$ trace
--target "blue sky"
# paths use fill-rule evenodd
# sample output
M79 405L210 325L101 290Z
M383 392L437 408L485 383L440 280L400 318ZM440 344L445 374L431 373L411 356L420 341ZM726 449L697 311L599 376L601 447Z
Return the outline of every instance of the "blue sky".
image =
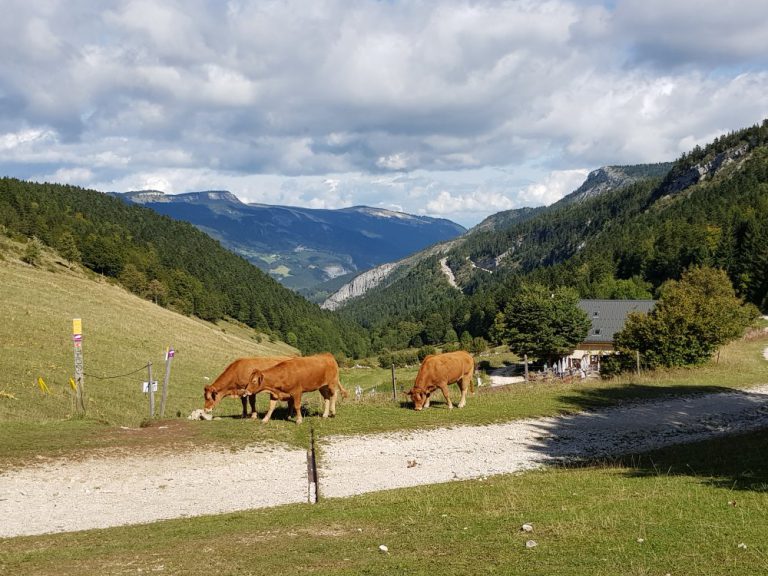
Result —
M725 132L751 125L768 117L768 3L763 0L469 1L279 0L185 1L1 0L0 50L0 174L38 181L69 183L105 191L158 189L168 193L227 188L244 201L328 208L365 204L448 218L468 226L497 211L551 203L577 187L590 171L602 165L666 161Z

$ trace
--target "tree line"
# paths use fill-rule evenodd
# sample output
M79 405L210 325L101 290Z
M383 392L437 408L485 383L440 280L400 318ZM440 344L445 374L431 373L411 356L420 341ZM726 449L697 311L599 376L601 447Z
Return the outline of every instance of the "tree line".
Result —
M291 340L304 353L326 351L356 357L368 354L369 340L365 329L325 311L284 287L242 258L225 249L218 242L188 223L173 220L146 208L94 191L71 186L34 183L3 177L0 181L0 223L7 232L22 239L34 238L59 252L63 258L119 282L133 293L179 312L212 321L230 317L283 340Z
M456 334L498 342L502 333L495 324L497 316L523 295L524 288L537 284L552 293L565 286L582 298L637 299L659 298L666 281L681 279L686 270L699 267L722 270L737 297L768 311L768 120L761 124L717 138L711 145L697 148L676 161L667 177L660 177L657 169L647 171L652 177L577 203L562 202L543 210L514 213L471 231L448 255L448 262L462 290L451 288L439 270L438 257L424 258L415 267L403 272L388 286L380 287L340 309L342 315L371 329L373 350L434 344ZM744 147L747 152L740 161L724 166L715 177L684 190L671 193L669 183L696 164L707 163L734 147Z

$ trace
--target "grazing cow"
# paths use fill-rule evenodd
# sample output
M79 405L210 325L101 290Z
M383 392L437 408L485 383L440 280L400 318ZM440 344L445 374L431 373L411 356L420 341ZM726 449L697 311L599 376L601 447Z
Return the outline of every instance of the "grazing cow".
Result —
M252 371L248 392L254 395L263 391L270 392L270 406L262 422L269 422L277 400L289 398L294 410L297 425L302 422L301 407L301 398L303 393L319 390L324 399L324 407L323 418L334 416L337 390L346 398L349 394L340 384L338 364L332 354L326 353L312 356L290 358L267 369L257 369Z
M210 412L224 398L228 396L240 397L242 402L242 418L248 418L247 403L250 401L252 419L257 417L255 406L255 395L247 395L247 388L249 384L251 375L254 369L267 369L291 357L285 356L278 356L274 357L256 357L240 358L229 364L213 383L204 388L205 411Z
M467 391L474 392L473 378L474 366L474 361L471 355L464 351L453 352L426 356L422 362L413 387L407 394L412 400L416 411L429 407L431 394L435 389L440 388L448 404L449 409L453 408L448 389L448 385L454 382L458 383L461 393L461 397L458 407L465 407Z

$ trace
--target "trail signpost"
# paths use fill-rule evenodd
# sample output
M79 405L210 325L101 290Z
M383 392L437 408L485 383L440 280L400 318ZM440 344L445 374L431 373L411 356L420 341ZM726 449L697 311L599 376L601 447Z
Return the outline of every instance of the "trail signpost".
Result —
M73 323L72 337L74 346L75 390L75 406L77 411L84 414L86 409L84 378L83 362L82 341L83 337L82 330L82 322L80 318L74 318Z
M155 401L154 394L157 389L156 381L153 381L152 374L152 363L150 360L147 365L148 371L148 380L146 383L147 387L146 389L148 393L149 397L149 415L150 419L154 418L155 406Z
M165 360L166 364L165 369L165 375L163 383L162 390L160 409L160 418L164 417L164 414L166 402L169 379L170 374L171 362L175 354L174 348L171 346L166 349Z

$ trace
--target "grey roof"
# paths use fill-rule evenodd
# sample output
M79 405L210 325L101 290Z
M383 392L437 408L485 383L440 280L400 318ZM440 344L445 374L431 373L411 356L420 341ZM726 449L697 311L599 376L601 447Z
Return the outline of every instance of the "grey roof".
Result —
M579 300L578 304L580 308L586 312L592 324L589 332L584 342L607 343L612 343L614 334L623 329L627 315L631 312L647 313L652 310L656 302L655 300L615 300L600 299L596 300Z

